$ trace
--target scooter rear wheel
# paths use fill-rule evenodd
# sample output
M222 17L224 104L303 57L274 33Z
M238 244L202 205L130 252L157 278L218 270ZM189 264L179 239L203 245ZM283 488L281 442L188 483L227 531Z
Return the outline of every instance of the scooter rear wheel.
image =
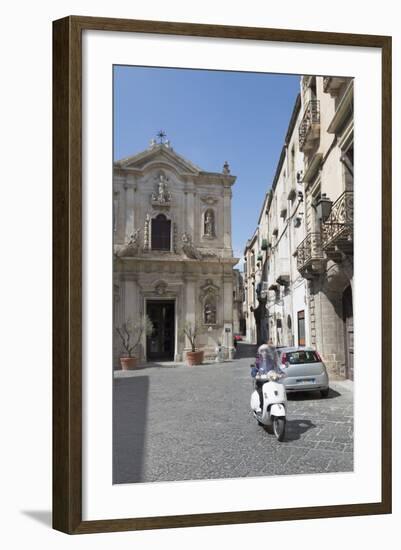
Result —
M274 417L273 422L273 430L276 437L280 442L284 440L285 434L286 423L286 419L282 417Z

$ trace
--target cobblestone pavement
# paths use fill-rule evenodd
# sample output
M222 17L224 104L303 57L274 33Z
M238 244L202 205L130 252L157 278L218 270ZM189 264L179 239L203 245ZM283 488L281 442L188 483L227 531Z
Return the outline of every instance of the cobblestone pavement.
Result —
M332 382L329 398L322 399L318 392L288 395L287 425L285 442L280 443L254 420L250 412L249 406L252 384L249 366L251 358L241 358L228 362L191 367L181 364L152 365L129 372L116 371L114 382L113 483L265 476L270 475L353 471L353 399L352 382Z

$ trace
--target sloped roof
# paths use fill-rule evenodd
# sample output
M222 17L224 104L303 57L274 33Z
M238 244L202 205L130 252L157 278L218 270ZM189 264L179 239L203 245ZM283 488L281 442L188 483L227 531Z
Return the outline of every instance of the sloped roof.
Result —
M183 172L195 174L202 172L201 168L182 156L175 152L171 147L164 144L155 144L144 151L128 157L115 161L114 166L122 168L132 168L143 169L147 165L153 162L163 161L173 163Z

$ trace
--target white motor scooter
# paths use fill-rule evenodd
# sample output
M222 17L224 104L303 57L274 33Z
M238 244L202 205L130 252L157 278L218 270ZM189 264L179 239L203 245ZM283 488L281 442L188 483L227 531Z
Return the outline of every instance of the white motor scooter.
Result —
M266 380L262 387L263 402L261 407L259 394L256 387L251 396L251 407L254 416L259 424L267 427L267 429L272 428L275 435L279 441L283 441L285 436L286 418L286 407L287 399L285 387L279 380L283 377L275 371L271 370L266 374L257 374L254 380L261 381Z

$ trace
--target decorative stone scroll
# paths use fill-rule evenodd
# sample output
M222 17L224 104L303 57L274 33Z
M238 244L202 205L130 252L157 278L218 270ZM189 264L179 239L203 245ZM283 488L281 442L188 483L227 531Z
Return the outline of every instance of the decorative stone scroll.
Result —
M212 195L204 195L200 197L201 201L209 205L213 205L218 202L218 198Z
M201 255L197 248L193 245L191 235L187 233L183 232L181 240L182 240L182 250L183 252L188 258L193 259L201 259Z
M131 257L137 255L139 250L139 239L140 229L137 229L131 234L128 242L123 245L115 252L118 257Z
M201 260L205 258L214 258L219 257L215 250L209 248L205 248L201 249L196 248L192 241L191 235L187 233L183 233L181 238L182 244L182 251L188 258L192 259Z

